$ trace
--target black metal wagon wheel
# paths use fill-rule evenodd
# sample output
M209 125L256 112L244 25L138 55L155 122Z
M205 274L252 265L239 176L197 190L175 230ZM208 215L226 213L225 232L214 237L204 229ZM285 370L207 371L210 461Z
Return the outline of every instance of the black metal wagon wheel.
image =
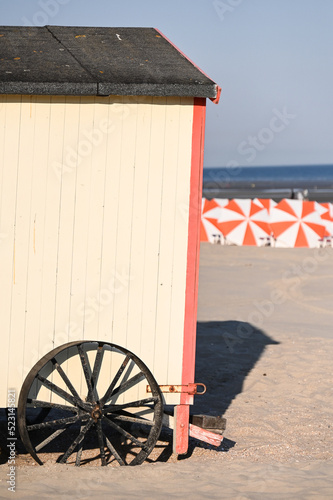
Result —
M107 342L81 341L62 345L45 355L31 370L24 381L20 394L18 406L18 425L22 441L26 449L39 464L43 464L41 455L45 453L56 453L58 463L73 463L77 466L98 458L101 464L137 465L142 463L154 448L162 427L163 405L160 389L148 368L136 355L124 348ZM147 394L147 386L151 387L151 393Z

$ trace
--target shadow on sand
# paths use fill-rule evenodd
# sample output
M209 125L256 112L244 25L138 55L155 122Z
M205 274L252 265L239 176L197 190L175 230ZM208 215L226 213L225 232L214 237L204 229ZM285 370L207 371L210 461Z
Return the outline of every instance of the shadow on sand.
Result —
M195 397L195 403L191 409L191 414L218 415L223 416L235 397L242 392L244 381L264 352L267 345L276 345L280 343L271 338L261 330L248 323L236 321L212 321L210 322L197 322L197 329L196 364L195 381L206 384L207 391L204 395ZM211 448L211 446L190 438L188 454L178 457L178 461L189 458L196 447ZM172 437L170 436L170 441L157 461L166 461L172 453ZM237 443L225 437L218 451L227 452ZM165 435L164 440L169 440Z
M193 412L214 415L223 415L235 397L242 392L244 381L263 353L267 345L280 344L258 328L248 323L236 321L212 321L210 322L198 322L197 329L196 366L195 381L204 383L207 387L207 392L203 397L196 396Z
M210 321L210 322L197 322L196 366L195 381L206 384L207 391L204 395L195 397L195 402L191 410L191 414L218 415L223 416L235 397L242 392L244 381L264 352L267 345L275 345L279 344L260 329L248 323L236 321ZM179 461L190 457L196 447L211 448L211 446L197 440L190 438L188 454L178 457ZM218 451L227 452L237 443L225 437ZM158 461L165 461L171 455L171 436L170 443L159 457Z

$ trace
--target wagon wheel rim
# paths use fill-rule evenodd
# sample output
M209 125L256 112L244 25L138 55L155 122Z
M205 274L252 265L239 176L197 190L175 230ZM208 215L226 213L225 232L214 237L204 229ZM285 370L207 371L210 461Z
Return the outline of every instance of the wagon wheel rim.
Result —
M148 368L135 354L120 346L106 342L82 341L65 344L53 350L43 357L29 372L22 386L18 404L18 426L22 442L26 449L39 465L43 464L41 454L46 453L55 446L61 449L57 462L66 463L70 458L78 467L84 461L82 457L87 441L94 441L99 452L98 458L103 466L113 462L119 465L139 465L147 458L153 449L161 431L163 414L163 401L159 386ZM79 367L75 372L75 383L66 363L74 363ZM28 416L39 407L41 411L36 420L31 421ZM102 376L104 363L104 373L111 373L109 380ZM142 392L150 386L151 394Z

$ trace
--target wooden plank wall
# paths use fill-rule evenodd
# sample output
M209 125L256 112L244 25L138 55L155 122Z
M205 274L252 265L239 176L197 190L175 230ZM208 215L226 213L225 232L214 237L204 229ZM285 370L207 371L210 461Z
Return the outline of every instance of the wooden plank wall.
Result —
M193 111L193 98L115 97L106 98L18 96L0 96L0 313L2 361L0 367L1 381L0 406L6 406L7 386L19 390L26 375L35 362L54 347L76 339L105 340L127 347L140 357L150 368L159 384L180 384L183 336ZM167 403L178 403L178 395L169 395Z

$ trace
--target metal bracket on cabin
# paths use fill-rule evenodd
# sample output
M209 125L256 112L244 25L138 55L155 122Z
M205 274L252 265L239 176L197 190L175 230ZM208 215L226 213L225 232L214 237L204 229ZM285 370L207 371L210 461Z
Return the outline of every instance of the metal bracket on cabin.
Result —
M190 395L200 395L205 394L206 390L206 388L205 384L201 383L191 383L187 385L159 385L159 387L162 393L186 393ZM150 393L151 389L149 385L147 385L147 392ZM202 391L198 392L198 387L202 387L203 389Z

